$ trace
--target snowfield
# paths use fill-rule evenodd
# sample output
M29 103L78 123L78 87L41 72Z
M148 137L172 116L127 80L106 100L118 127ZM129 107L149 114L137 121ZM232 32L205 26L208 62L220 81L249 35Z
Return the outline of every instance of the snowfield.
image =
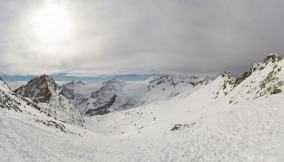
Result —
M74 133L65 133L57 129L30 120L43 114L29 110L25 110L30 113L17 112L6 109L0 109L0 153L1 161L64 161L68 162L89 161L119 161L123 162L128 161L192 161L196 162L209 161L224 161L280 162L284 161L284 97L282 83L284 79L284 59L277 59L273 57L253 66L251 71L241 76L242 80L236 80L228 74L223 74L210 83L193 91L189 89L170 99L138 106L134 108L121 111L116 111L103 115L98 115L91 117L85 117L84 128L63 123L66 129ZM8 91L5 87L0 90Z

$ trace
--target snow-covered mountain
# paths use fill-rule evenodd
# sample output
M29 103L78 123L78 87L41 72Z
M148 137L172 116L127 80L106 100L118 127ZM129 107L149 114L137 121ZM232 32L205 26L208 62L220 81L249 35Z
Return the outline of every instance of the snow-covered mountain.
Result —
M145 81L132 81L110 80L105 82L100 85L95 85L92 87L85 84L78 84L78 82L71 82L63 85L63 92L64 96L74 103L82 112L89 116L98 115L104 114L116 110L123 110L163 100L167 100L186 91L190 91L191 92L209 83L211 78L205 77L188 76L176 75L160 75L162 76L155 77ZM87 86L89 91L82 91L82 89L86 89Z
M170 76L154 78L144 82L136 83L113 80L105 83L88 92L94 96L93 103L99 103L97 99L103 101L100 95L109 96L106 101L116 94L116 101L123 101L118 99L122 92L127 92L122 98L135 94L133 98L138 98L142 101L147 100L147 104L139 104L133 108L90 117L86 117L85 129L78 127L72 127L73 131L82 135L80 136L54 132L53 130L37 127L26 120L19 120L17 116L10 113L14 104L3 104L7 102L0 100L5 109L0 109L0 156L2 161L137 161L253 161L264 162L269 161L282 162L284 158L284 95L283 91L284 71L284 60L282 56L273 54L256 64L241 76L236 78L227 73L222 74L214 80L205 85L206 81L202 81L202 85L181 81L177 84ZM155 101L149 100L150 96L167 93L161 100ZM13 92L7 89L3 92L9 91L12 97ZM137 91L137 87L141 87L141 91ZM172 95L180 91L180 95ZM118 103L114 102L113 106Z
M0 119L0 123L3 124L2 121L5 120L16 120L20 122L25 124L32 125L37 128L41 130L43 129L47 129L53 131L60 131L60 132L76 134L75 132L72 132L72 126L70 126L62 121L57 119L55 115L49 113L49 112L45 111L39 106L31 100L27 98L21 96L11 91L5 82L1 79L0 82L0 112L1 110ZM6 125L5 126L5 122L3 127L0 128L2 133L6 134L7 130L4 129ZM16 128L11 128L14 129L18 129ZM8 133L7 136L9 136Z
M213 80L209 77L195 76L179 75L161 75L163 76L156 77L149 81L147 85L147 89L146 93L142 97L143 103L151 103L164 100L168 100L172 98L185 92L186 92L186 96L193 92L206 85L212 81Z
M37 103L38 106L44 111L55 116L59 119L70 124L75 124L83 126L84 120L82 115L78 109L67 99L61 94L62 90L50 76L46 75L42 75L31 80L25 85L15 90L15 93L24 97L30 98L33 102Z
M66 84L65 83L63 87L62 85L62 92L61 92L67 99L74 100L75 98L76 96L77 98L76 94L77 96L79 92L75 91L77 92L74 91L79 89L80 91L86 84L80 81L73 81L71 82L70 82Z

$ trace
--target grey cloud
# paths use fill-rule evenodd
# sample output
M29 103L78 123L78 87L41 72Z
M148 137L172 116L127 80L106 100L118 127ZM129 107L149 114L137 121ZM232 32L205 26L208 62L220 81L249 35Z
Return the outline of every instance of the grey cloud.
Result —
M202 73L218 73L226 70L235 73L239 73L268 53L274 52L283 53L284 49L284 31L283 24L284 12L282 8L284 2L280 0L240 0L236 1L222 0L174 0L145 0L141 1L125 0L119 1L111 0L97 1L91 0L73 1L61 0L55 1L14 0L8 1L0 0L0 67L2 73L19 74L29 74L61 72L96 74L163 72ZM45 3L53 3L64 6L70 11L70 16L73 22L74 28L69 40L56 44L43 44L34 40L32 32L32 24L27 23L34 10L39 8Z

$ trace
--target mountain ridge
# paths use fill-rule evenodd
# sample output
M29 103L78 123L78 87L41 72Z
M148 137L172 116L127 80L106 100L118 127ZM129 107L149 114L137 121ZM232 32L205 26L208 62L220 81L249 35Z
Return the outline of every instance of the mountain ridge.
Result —
M102 114L108 113L114 110L123 110L158 101L162 100L166 100L182 93L186 90L196 89L196 87L208 84L212 80L208 77L203 77L175 75L163 75L155 77L142 82L140 81L123 81L114 79L104 82L100 86L93 87L94 91L83 94L76 89L85 87L84 86L78 85L68 86L73 82L70 82L62 86L64 90L64 94L66 98L70 99L81 111L87 115L91 115Z

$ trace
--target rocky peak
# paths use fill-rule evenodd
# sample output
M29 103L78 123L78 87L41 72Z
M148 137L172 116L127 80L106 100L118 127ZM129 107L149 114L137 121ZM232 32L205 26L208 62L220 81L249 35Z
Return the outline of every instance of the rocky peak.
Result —
M120 80L113 79L102 83L102 87L98 90L92 93L91 94L90 98L87 104L90 109L84 114L92 116L95 115L101 115L110 112L109 108L114 104L117 100L118 93L122 91L121 89L125 84L125 82Z
M86 85L84 82L80 81L72 81L67 83L63 86L67 87L71 86L72 88L72 86L81 85Z
M117 87L122 86L125 84L125 81L114 79L106 81L105 82L101 84L103 85L106 86L119 86Z
M78 81L74 83L78 84L85 85L87 84L82 81Z
M91 98L95 98L103 96L112 96L117 93L117 92L120 88L124 86L125 82L123 81L118 80L114 79L110 80L109 80L103 83L102 82L102 87L98 90L94 92L91 94Z
M50 76L46 75L42 75L40 76L35 78L31 80L25 85L15 90L16 93L25 97L31 98L32 99L37 102L42 102L47 103L52 95L58 91L59 89L59 87L56 83Z
M40 76L35 78L31 80L25 85L15 90L15 93L22 96L32 99L40 107L41 111L46 112L53 115L57 118L61 120L70 124L73 124L83 126L84 120L82 115L79 111L69 100L64 97L61 93L62 90L50 76L46 75L42 75Z

